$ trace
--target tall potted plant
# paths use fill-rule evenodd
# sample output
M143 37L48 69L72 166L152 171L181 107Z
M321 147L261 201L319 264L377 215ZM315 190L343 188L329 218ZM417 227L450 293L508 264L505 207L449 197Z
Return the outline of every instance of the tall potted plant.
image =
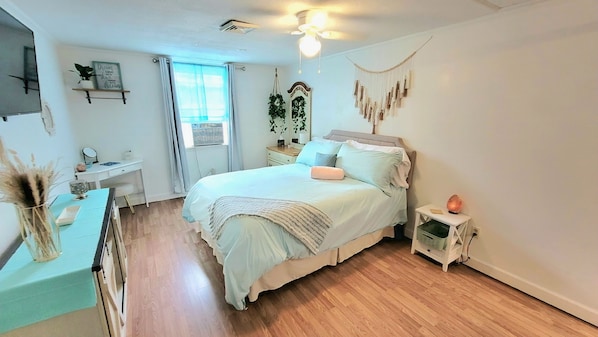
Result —
M69 71L77 73L80 78L80 81L78 82L83 89L93 89L94 87L92 80L91 82L91 77L95 76L93 68L90 66L85 66L75 63L75 69L77 70L71 70Z
M279 135L278 144L280 146L284 146L284 138L283 133L287 130L286 121L286 113L285 102L283 97L279 90L279 85L278 80L277 69L275 69L275 79L273 91L269 96L269 110L268 110L270 126L270 131Z

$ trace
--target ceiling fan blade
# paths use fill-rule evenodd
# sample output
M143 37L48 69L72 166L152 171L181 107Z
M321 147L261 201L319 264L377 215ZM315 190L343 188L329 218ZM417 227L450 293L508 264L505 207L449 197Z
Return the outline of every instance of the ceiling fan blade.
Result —
M323 32L318 32L318 36L322 38L322 39L341 40L360 40L365 39L365 36L361 34L350 33L335 31L321 31Z
M298 30L294 30L296 31L291 31L290 34L293 35L301 35L305 33Z

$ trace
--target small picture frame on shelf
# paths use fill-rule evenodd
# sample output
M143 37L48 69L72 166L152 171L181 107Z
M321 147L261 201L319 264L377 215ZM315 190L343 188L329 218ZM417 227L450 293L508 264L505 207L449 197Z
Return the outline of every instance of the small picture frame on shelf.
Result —
M121 64L112 62L92 61L92 67L93 67L95 76L94 77L96 84L96 89L105 90L123 90L122 80L121 76L120 65Z

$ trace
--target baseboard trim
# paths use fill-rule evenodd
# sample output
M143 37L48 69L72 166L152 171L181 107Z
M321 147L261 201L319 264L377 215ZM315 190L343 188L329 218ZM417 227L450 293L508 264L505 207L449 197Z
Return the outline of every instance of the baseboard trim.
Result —
M504 283L527 294L581 319L593 325L598 326L598 311L582 304L571 300L538 285L532 283L513 274L474 258L471 256L465 265Z
M161 201L185 197L185 194L162 194L160 195L148 196L148 203ZM132 205L141 205L145 204L144 197L142 193L138 193L130 196L129 197ZM117 198L117 205L122 208L127 206L121 198Z

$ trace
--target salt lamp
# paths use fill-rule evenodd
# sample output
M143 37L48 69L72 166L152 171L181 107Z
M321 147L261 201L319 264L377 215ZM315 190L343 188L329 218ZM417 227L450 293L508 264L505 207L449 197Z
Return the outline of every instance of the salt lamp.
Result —
M461 212L463 202L462 200L458 195L454 194L448 199L447 204L447 210L450 212L448 213L457 214Z

